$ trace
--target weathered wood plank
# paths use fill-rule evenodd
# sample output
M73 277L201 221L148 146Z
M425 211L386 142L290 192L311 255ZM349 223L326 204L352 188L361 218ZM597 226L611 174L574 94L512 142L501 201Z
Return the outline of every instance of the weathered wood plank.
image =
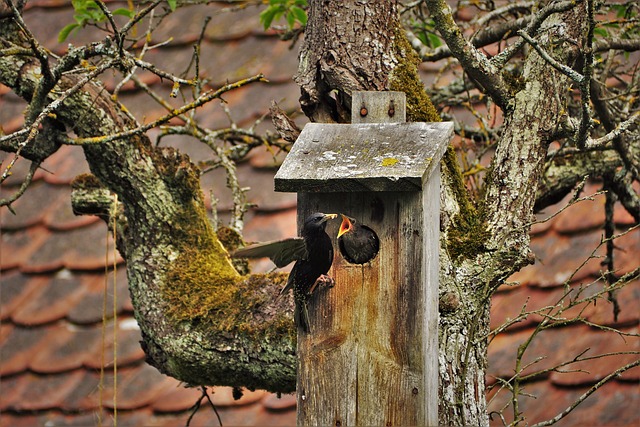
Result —
M352 106L351 123L401 123L406 121L406 96L404 92L384 91L386 92L372 91L357 91L352 94Z
M326 124L310 123L306 125L275 177L275 191L306 192L416 191L420 191L424 180L437 167L453 133L453 124L449 122L437 123L397 123L375 124Z

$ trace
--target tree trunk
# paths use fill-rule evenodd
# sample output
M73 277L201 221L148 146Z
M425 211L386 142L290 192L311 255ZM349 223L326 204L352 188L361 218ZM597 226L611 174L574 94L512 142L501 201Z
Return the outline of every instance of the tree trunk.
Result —
M308 19L303 46L300 53L299 70L294 80L300 85L302 94L300 102L304 112L313 122L349 122L351 115L351 95L353 91L364 90L384 90L389 88L388 79L391 71L396 64L396 58L391 53L396 32L399 28L396 2L392 1L365 2L311 1L308 13Z
M308 26L300 56L300 66L296 80L302 86L301 104L312 121L345 121L345 115L341 113L350 107L352 90L400 90L407 94L408 119L416 121L440 121L417 76L417 58L405 38L396 15L396 1L375 2L364 6L360 4L347 6L341 1L311 1ZM484 375L486 367L486 343L477 344L468 337L486 335L488 326L488 304L486 300L478 322L475 295L459 294L458 289L465 289L466 283L451 280L456 271L444 246L441 251L440 294L449 300L449 305L441 303L441 319L439 327L440 356L439 361L439 422L443 425L488 425L484 392ZM443 224L452 224L451 218L460 211L458 198L466 191L460 191L461 177L455 168L444 167L443 172ZM450 190L453 183L459 187L456 191ZM445 245L446 229L441 244ZM361 70L376 70L364 74ZM334 98L330 97L333 92L339 94ZM454 295L457 303L449 299Z

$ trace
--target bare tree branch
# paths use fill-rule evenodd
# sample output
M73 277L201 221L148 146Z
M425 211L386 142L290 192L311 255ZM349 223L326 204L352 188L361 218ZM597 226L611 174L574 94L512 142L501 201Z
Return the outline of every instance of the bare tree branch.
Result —
M610 381L626 371L640 365L640 359L635 361L621 367L612 372L597 383L584 393L565 410L552 419L539 423L534 424L532 427L545 427L554 424L559 421L570 413L581 403L601 387Z

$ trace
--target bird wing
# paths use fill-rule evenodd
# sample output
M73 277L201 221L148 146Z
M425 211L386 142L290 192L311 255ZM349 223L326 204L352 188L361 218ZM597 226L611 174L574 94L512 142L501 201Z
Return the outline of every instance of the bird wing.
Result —
M259 243L251 245L233 252L232 256L238 258L256 258L267 257L271 259L277 267L281 268L294 261L307 258L307 252L303 238L297 237L282 240Z

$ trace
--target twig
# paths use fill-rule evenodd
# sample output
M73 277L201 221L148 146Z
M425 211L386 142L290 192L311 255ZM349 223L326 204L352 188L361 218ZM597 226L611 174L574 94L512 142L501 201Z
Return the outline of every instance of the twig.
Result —
M194 101L181 107L166 115L154 121L130 130L110 135L99 136L86 138L78 138L74 140L68 140L67 143L71 145L76 145L95 144L111 142L120 139L126 138L133 135L140 134L148 130L168 122L171 119L191 110L199 107L209 102L214 99L218 98L223 94L229 91L257 81L266 81L262 73L258 75L229 84L223 86L217 90L204 93Z
M96 3L106 17L110 24L112 28L120 57L124 57L123 44L124 38L120 32L119 32L113 16L102 0L95 0Z
M34 162L30 166L29 172L27 174L19 189L12 195L6 199L0 199L0 206L7 206L14 215L15 213L11 207L12 203L22 196L32 181L36 171L40 165L40 162ZM11 168L18 158L18 154L17 153L3 173L0 182L3 182L10 174Z
M538 43L538 42L531 37L524 31L521 30L516 33L519 35L531 45L545 61L546 61L554 68L571 79L575 82L579 84L585 80L585 76L577 72L571 68L559 62L550 56Z
M614 378L626 371L639 365L640 365L640 359L619 368L615 371L611 373L589 389L588 391L583 394L566 409L555 417L549 420L535 424L530 427L545 427L556 423L566 416L571 412L581 403L602 386Z
M195 404L191 407L192 411L186 423L186 427L189 427L192 419L199 409L201 405L202 399L206 398L212 407L217 417L219 423L221 427L223 425L219 414L209 395L208 394L206 386L200 386L202 394Z
M612 141L616 138L620 136L629 129L629 127L635 123L640 117L640 111L636 111L626 120L618 124L615 129L603 136L594 140L589 140L586 144L586 148L594 149L599 147L604 148L612 148L607 146L608 143Z

